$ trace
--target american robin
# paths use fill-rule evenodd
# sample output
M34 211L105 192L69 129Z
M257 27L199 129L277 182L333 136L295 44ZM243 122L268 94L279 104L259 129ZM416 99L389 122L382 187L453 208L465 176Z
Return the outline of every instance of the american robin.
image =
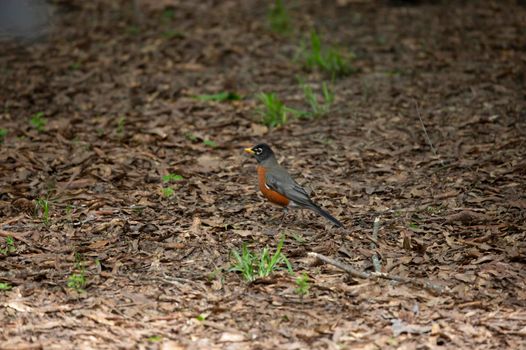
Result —
M266 144L259 144L251 148L246 148L245 152L253 155L256 159L258 163L257 170L259 188L263 195L271 202L287 208L292 208L309 209L317 213L330 221L338 227L343 227L342 223L317 205L310 199L308 194L305 189L301 187L277 161L271 148Z

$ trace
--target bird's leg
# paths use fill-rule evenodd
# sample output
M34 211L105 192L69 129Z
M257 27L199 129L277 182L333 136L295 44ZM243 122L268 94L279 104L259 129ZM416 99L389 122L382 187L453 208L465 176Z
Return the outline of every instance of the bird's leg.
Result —
M284 222L287 214L288 214L288 208L286 207L284 207L283 212L280 223L277 229L277 232L279 236L279 233Z

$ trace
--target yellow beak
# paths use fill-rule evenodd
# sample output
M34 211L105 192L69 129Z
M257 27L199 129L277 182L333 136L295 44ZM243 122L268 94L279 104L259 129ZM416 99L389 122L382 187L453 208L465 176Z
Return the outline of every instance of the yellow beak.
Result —
M251 154L254 154L254 151L250 148L246 148L245 147L244 152Z

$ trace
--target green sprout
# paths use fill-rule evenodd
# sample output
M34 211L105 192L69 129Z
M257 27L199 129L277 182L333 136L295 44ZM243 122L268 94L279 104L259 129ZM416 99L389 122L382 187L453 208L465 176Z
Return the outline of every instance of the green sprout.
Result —
M196 136L192 133L189 132L185 134L185 138L189 140L189 141L196 142L198 140L197 136Z
M241 252L233 251L232 254L235 262L228 271L233 272L241 272L242 275L245 281L250 282L254 281L256 278L269 276L273 271L282 270L281 266L284 264L288 272L292 274L292 266L282 251L284 240L283 236L278 244L275 254L271 255L268 247L265 247L259 254L255 254L250 251L244 242L242 246Z
M9 283L1 282L0 283L0 291L9 291L12 287Z
M35 114L30 118L30 123L37 131L42 132L43 132L45 127L47 123L47 120L44 116L43 118L44 114L43 112L39 112Z
M5 238L5 243L4 245L0 247L0 254L3 255L8 255L8 254L16 252L15 242L13 237L12 236L8 236L6 237Z
M171 198L175 193L174 189L170 187L167 187L162 189L162 193L163 197L167 198Z
M126 117L122 116L118 119L117 123L116 132L119 136L122 136L123 135L126 121Z
M310 286L309 283L309 278L307 274L306 273L302 273L299 277L298 276L295 282L296 282L297 288L295 289L295 293L302 297L306 295L308 295Z
M207 316L204 314L198 314L200 315L196 316L196 319L199 321L205 321Z
M284 5L282 0L275 0L274 4L271 7L268 13L268 18L271 30L279 34L286 35L290 33L291 29L291 24L289 15L287 10Z
M207 139L205 139L204 141L203 139L203 144L208 147L212 148L216 148L218 147L217 143L211 140Z
M183 176L182 176L178 174L170 173L166 175L165 174L162 178L162 181L165 183L171 182L175 182L183 180Z
M159 335L155 335L151 336L145 339L149 342L154 343L155 343L159 342L163 340L163 337Z
M222 102L240 100L241 96L238 94L234 92L224 91L226 92L221 92L214 94L204 94L196 96L196 98L200 101L205 101L203 102L209 101Z
M340 51L333 47L323 47L320 36L319 36L316 31L312 31L310 38L310 50L303 48L300 54L304 60L304 64L309 70L318 69L323 72L327 73L333 78L340 77L354 73L355 69L350 64L351 56L345 57Z
M38 198L36 201L36 205L35 210L40 213L41 218L45 225L48 225L50 222L50 215L49 211L50 209L50 205L48 200L43 198Z
M85 270L83 262L83 256L79 253L75 253L75 262L76 260L74 272L70 275L67 280L67 287L73 289L79 293L85 292L84 288L86 287L87 283L87 279L85 274Z
M279 99L275 93L259 93L258 97L260 101L263 105L263 108L258 111L262 117L261 122L265 125L269 127L277 127L285 125L287 122L289 112L295 116L299 116L302 112L292 108L288 107Z
M308 118L316 118L321 117L327 114L330 110L335 98L334 94L326 82L322 82L322 102L320 103L318 97L311 86L300 81L301 86L302 86L305 99L309 106L309 111L301 114L300 113L299 117Z
M0 144L4 142L4 140L8 133L7 129L1 128L0 129Z
M81 67L81 63L79 62L75 62L71 64L70 63L69 69L72 70L79 70Z

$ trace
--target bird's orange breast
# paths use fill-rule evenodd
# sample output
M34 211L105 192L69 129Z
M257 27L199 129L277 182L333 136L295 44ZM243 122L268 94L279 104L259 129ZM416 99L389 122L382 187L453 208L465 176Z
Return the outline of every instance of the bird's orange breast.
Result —
M267 198L271 202L283 206L287 206L289 203L289 199L281 194L269 188L266 183L266 178L265 176L266 172L264 167L258 165L257 169L258 175L258 180L259 188L265 198Z

